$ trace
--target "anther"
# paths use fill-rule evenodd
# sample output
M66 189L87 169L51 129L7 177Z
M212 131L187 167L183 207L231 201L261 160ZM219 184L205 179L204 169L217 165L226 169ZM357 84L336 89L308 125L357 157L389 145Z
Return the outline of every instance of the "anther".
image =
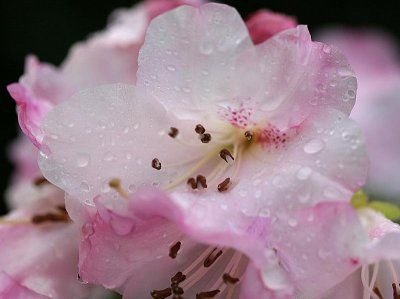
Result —
M178 285L174 285L173 284L172 289L173 294L177 295L181 295L184 294L184 290L180 287Z
M223 279L224 283L229 284L236 284L239 280L239 278L236 278L231 276L227 273L226 273L224 274L223 275Z
M42 175L41 177L36 177L38 178L34 179L34 182L33 182L35 186L41 186L49 183L46 178L45 179Z
M199 183L203 188L207 188L207 186L206 177L202 175L198 175L197 177L196 184L198 187Z
M217 187L219 192L223 192L229 189L228 188L228 187L230 183L230 178L226 178L225 180L218 185L218 187Z
M203 265L207 268L211 266L222 254L223 253L222 250L218 251L217 254L213 255L213 254L217 249L218 248L214 248L212 251L204 261Z
M197 124L195 128L195 132L198 134L203 134L205 133L205 129L201 124Z
M201 134L200 137L201 142L204 143L209 143L211 140L211 135L208 133L204 133L206 134Z
M244 134L245 138L249 141L251 141L253 137L253 133L250 131L246 131Z
M181 242L179 241L176 243L170 248L169 255L172 259L175 259L177 257L178 251L179 251L181 246Z
M200 299L213 298L219 293L220 293L220 290L216 289L218 290L209 291L207 292L203 292L196 294L196 299Z
M157 170L160 170L161 168L161 162L156 158L155 157L152 161L152 167Z
M220 157L226 161L228 163L229 163L228 158L228 157L233 160L234 160L234 158L230 152L230 151L226 149L222 149L220 152Z
M172 295L172 291L171 288L165 288L167 289L159 290L154 290L150 293L152 297L152 298L157 299L164 299Z
M120 196L124 198L128 198L128 194L125 192L121 186L121 182L120 179L116 178L113 179L109 181L109 186L115 190Z
M170 130L168 134L170 137L174 138L178 135L179 131L178 129L174 127L170 127Z
M191 186L192 189L196 189L197 187L197 183L195 179L193 178L189 178L187 182L187 184Z
M377 295L379 299L383 299L383 296L378 287L374 287L373 290L373 292Z
M177 285L184 281L186 279L186 275L185 275L181 272L177 272L171 279L171 284L173 285Z

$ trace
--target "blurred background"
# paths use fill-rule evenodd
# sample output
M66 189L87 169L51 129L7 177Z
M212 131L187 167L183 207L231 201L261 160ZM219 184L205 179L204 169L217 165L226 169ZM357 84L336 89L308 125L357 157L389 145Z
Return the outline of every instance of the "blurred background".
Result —
M17 81L23 70L25 56L30 53L36 54L41 60L58 65L66 55L69 48L74 42L84 39L90 33L101 29L105 26L109 13L117 7L129 7L138 1L128 0L98 1L80 0L21 0L7 1L1 0L0 5L0 213L5 213L4 193L12 172L12 166L8 159L7 149L9 144L17 135L17 122L14 102L5 90L8 84ZM311 32L327 26L340 25L362 27L377 27L400 39L400 24L398 11L394 6L394 1L352 0L343 1L299 0L250 0L246 1L238 0L236 1L219 1L236 7L243 17L261 8L268 8L275 11L296 16L300 24L308 24Z

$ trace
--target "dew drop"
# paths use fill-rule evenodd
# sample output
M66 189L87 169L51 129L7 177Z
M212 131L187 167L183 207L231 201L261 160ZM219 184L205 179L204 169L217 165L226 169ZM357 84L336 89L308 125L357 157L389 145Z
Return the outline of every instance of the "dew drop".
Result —
M318 256L321 257L319 258L324 260L329 256L329 252L323 249L320 249L318 252Z
M326 188L325 188L323 192L324 196L330 199L339 199L340 195L340 193L336 188L329 186Z
M130 193L134 193L136 190L137 189L135 184L131 184L128 186L128 190Z
M297 175L296 175L299 180L307 180L310 176L312 172L312 169L308 167L303 167L301 168L297 171Z
M320 139L314 139L308 142L308 143L304 145L304 151L309 154L314 154L320 152L324 147L324 142Z
M81 153L77 156L76 160L76 164L77 166L82 168L88 166L90 161L90 157L89 154L85 153Z
M168 65L167 68L167 70L172 72L176 70L176 68L172 65Z
M90 187L89 186L86 182L82 182L80 185L80 189L85 192L89 192L90 191Z
M105 154L103 158L103 160L109 162L113 160L114 160L115 156L110 152L109 152L105 153Z

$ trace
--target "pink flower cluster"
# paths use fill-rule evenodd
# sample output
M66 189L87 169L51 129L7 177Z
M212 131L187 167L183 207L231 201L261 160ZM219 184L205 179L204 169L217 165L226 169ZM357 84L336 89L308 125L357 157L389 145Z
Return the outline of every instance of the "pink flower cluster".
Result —
M357 79L345 56L335 47L313 41L306 26L297 24L295 18L265 10L254 13L245 23L236 10L228 5L186 0L148 0L132 8L117 11L107 29L73 46L65 62L58 68L28 56L24 76L7 88L17 104L19 124L26 137L21 136L11 149L17 169L8 197L12 211L0 220L0 298L108 298L110 289L129 298L241 298L399 298L398 261L400 257L400 227L369 207L351 205L355 193L365 185L368 173L367 148L372 161L367 188L381 192L397 187L398 135L385 135L387 122L397 121L394 107L400 72L393 59L387 57L390 45L383 49L375 46L367 33L360 41L340 33L327 33L320 38L339 46L354 65L361 86L360 101L356 105ZM366 146L360 129L352 117L359 122L367 135ZM383 77L378 83L372 76L376 71ZM359 42L369 50L359 54ZM383 114L387 115L386 123L377 119ZM377 63L365 63L373 55Z

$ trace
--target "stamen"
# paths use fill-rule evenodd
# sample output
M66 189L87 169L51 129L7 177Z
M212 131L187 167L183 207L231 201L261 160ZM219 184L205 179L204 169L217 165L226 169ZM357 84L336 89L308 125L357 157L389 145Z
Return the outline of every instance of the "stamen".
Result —
M205 133L205 134L200 135L200 139L202 143L209 143L211 140L211 135L209 133Z
M371 291L369 287L369 267L368 265L364 265L361 269L361 279L363 287L363 299L369 299L371 294Z
M392 283L393 295L393 299L400 299L400 294L398 292L398 285L397 285L394 283Z
M228 186L230 183L230 179L229 177L227 178L222 182L217 186L219 187L217 187L219 192L223 192L227 190L228 190Z
M376 282L379 270L379 263L380 262L374 264L374 265L372 277L369 285L369 289L373 291L373 287L374 287Z
M170 130L168 134L170 137L174 138L178 135L179 131L178 129L174 127L170 127Z
M191 186L192 189L196 189L197 187L197 183L195 179L191 177L191 178L188 179L187 184Z
M236 284L239 280L239 278L236 278L231 276L227 273L226 273L224 274L223 275L223 279L224 283L229 284Z
M46 184L50 184L49 183L46 178L45 179L42 175L41 177L37 177L34 181L35 182L33 182L35 186L41 186Z
M30 224L32 223L30 219L5 219L1 217L0 218L0 225L25 225Z
M396 290L396 292L399 291L399 283L397 273L394 267L392 262L389 260L387 260L387 263L393 278L393 280ZM399 297L398 299L400 299L400 294Z
M219 250L216 255L213 255L213 254L217 249L218 248L214 248L212 251L204 261L203 265L206 267L206 268L211 266L218 258L218 257L222 255L222 250Z
M186 275L185 275L181 272L177 272L171 279L171 284L175 284L177 285L184 281L186 279Z
M374 287L373 290L373 291L377 296L379 299L383 299L383 296L378 287Z
M172 291L171 288L165 288L167 289L159 290L154 290L150 293L152 297L152 298L157 299L164 299L172 295Z
M197 124L195 128L195 132L198 134L203 134L205 133L205 129L201 124Z
M155 157L152 161L152 167L157 170L160 170L161 168L161 162L156 158Z
M197 184L196 184L198 187L199 183L203 188L207 188L207 184L206 177L202 175L198 175L197 178Z
M196 294L196 299L200 299L213 298L219 293L220 293L220 290L216 289L218 290L209 291L207 292L203 292Z
M244 134L245 138L249 141L251 141L253 137L253 133L250 131L246 131Z
M46 222L68 222L69 220L69 218L67 214L48 213L41 215L36 215L31 218L31 222L35 224L40 224Z
M120 196L126 199L128 198L128 194L125 192L121 186L121 182L120 179L116 178L113 179L109 181L109 186L115 190Z
M229 150L225 149L222 149L220 152L220 157L226 161L228 163L232 160L233 161L234 161L234 157L232 155ZM229 160L228 162L229 157L231 160Z
M176 243L170 248L169 255L172 259L175 259L177 257L178 251L179 251L181 246L181 242L179 241Z

